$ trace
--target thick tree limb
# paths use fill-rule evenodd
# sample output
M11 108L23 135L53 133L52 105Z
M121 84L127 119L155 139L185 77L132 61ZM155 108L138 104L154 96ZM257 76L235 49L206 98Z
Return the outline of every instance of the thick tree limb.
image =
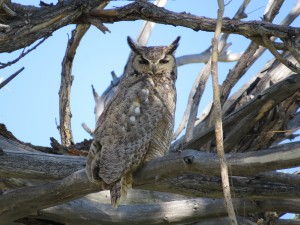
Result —
M50 220L54 213L59 221L60 219L67 220L63 211L68 210L69 220L78 219L78 214L81 215L79 220L86 218L93 222L100 221L106 224L114 223L121 224L125 222L131 224L146 224L155 221L159 224L171 223L176 223L180 221L192 222L193 221L226 215L226 210L223 204L223 200L217 199L203 199L205 198L175 201L149 205L122 205L116 210L109 205L103 205L92 199L85 198L60 206L56 206L46 210L40 211L39 215ZM72 195L82 196L83 193L96 191L98 187L89 183L88 179L84 171L79 171L65 179L51 184L12 191L0 197L0 224L4 224L27 214L35 213L35 211L52 205L56 205L74 198ZM300 201L298 199L292 200L267 200L249 201L236 199L233 201L235 209L242 214L246 212L256 212L265 210L299 212ZM10 199L13 195L17 201L5 201L5 199ZM35 192L31 195L28 195L28 191ZM72 213L77 213L76 218ZM9 210L12 206L15 210ZM171 212L181 212L176 214ZM77 211L80 207L80 213ZM130 221L134 219L135 223ZM52 189L45 189L47 187Z
M88 16L94 16L99 18L103 22L107 22L109 23L121 21L131 21L141 19L159 23L190 28L196 31L200 30L205 31L214 32L217 20L185 13L176 13L156 6L148 2L138 1L119 8L106 10L91 10ZM300 35L300 28L281 26L259 21L251 21L247 22L228 19L224 20L221 28L223 33L234 33L242 35L246 37L259 36L273 36L281 38L295 37Z
M44 185L15 190L0 196L0 209L3 209L0 214L1 221L7 221L31 214L36 210L58 204L84 195L101 189L100 187L89 183L84 170L71 174L68 178L63 180ZM143 188L152 183L151 188L155 187L154 183L160 183L164 178L177 176L172 168L166 166L172 164L172 156L177 162L176 168L181 168L180 173L185 174L193 169L195 173L202 173L205 166L203 163L197 170L195 166L200 159L207 163L209 158L210 163L215 164L216 169L208 169L214 173L218 171L218 159L216 155L208 153L203 153L196 151L192 151L193 155L186 155L190 151L182 151L184 152L170 154L167 159L162 158L154 160L146 164L135 176L135 182L134 186ZM288 144L269 150L272 154L264 155L264 151L239 154L232 155L240 155L240 159L231 160L228 156L228 162L236 162L231 165L233 173L245 173L240 168L246 165L248 171L255 170L260 171L264 168L272 169L275 165L278 169L282 162L278 160L288 159L293 167L296 161L298 166L300 157L297 157L299 150L299 143L295 144ZM36 167L39 165L46 165L48 171L54 174L53 178L58 178L58 174L65 171L66 159L69 156L61 156L54 158L49 157L49 161L62 160L60 164L55 164L48 166L46 154L40 154L44 160L41 164L41 158L33 160L37 154L30 154L31 159L19 158L20 159L32 163L32 168L25 165L29 170L36 170L41 175L41 169ZM0 165L5 164L2 162L7 162L6 166L14 167L21 164L16 163L18 157L15 153L12 158L16 161L12 162L8 157L5 148L3 153L0 157L1 161ZM280 188L277 196L274 191L271 193L273 197L280 196L294 195L300 191L291 186L290 189L286 187ZM160 171L159 175L147 177L146 175L153 174L158 171ZM154 163L153 167L157 169L148 170L151 163ZM16 204L13 212L9 210L12 206L11 204ZM51 167L56 168L58 172L53 173ZM84 162L84 158L76 158L80 161ZM17 201L7 201L12 198L17 199ZM220 187L220 183L217 182L215 186ZM180 179L186 182L187 180L182 177ZM256 185L253 190L259 190ZM20 167L18 174L22 174ZM253 155L260 154L258 158ZM256 161L259 164L252 164ZM35 165L35 161L40 163ZM171 174L170 170L173 170L173 174ZM252 193L248 189L247 193ZM259 192L255 194L259 197ZM83 166L81 162L79 166ZM236 190L238 194L238 186ZM1 169L1 176L3 174ZM273 183L272 187L275 187Z
M120 205L117 209L113 209L109 204L105 205L94 202L92 203L86 199L82 199L74 201L71 204L58 206L43 210L39 213L43 218L50 219L57 218L60 222L67 221L71 224L132 224L168 224L189 223L208 219L209 218L225 216L226 214L226 210L223 205L224 201L220 199L215 199L197 198L199 199L194 199L166 202L157 204L139 205ZM247 212L254 212L259 211L260 207L255 206L254 202L239 200L235 200L235 206L239 209L243 208ZM75 213L79 213L81 219L77 220L78 216L79 215ZM72 213L68 215L65 210ZM85 218L89 218L88 222Z
M83 196L89 193L94 192L101 190L102 188L90 182L85 173L85 169L74 173L65 179L42 185L23 188L17 189L7 193L0 195L0 224L4 224L15 220L23 217L27 215L35 214L38 209L46 208L51 206L60 204Z
M5 21L10 27L8 31L2 34L0 40L0 52L11 52L18 49L23 48L31 44L42 37L46 37L50 35L56 30L62 27L72 23L81 16L84 11L97 6L105 0L73 0L71 1L64 1L64 5L59 3L53 6L49 7L42 7L40 8L31 6L27 6L11 3L8 5L16 14L16 16L12 18L8 16L2 16L1 19Z
M34 214L37 210L60 204L61 203L77 198L89 193L101 190L100 186L90 183L84 170L81 170L60 181L58 181L48 184L19 189L0 195L0 224L4 224L27 215ZM121 206L115 211L116 215L122 215L123 221L128 221L123 217L133 215L128 212L137 212L140 214L146 213L164 215L163 217L159 216L161 222L172 222L181 220L196 213L196 218L203 217L203 218L214 217L217 215L225 215L226 211L223 206L223 200L213 199L209 199L205 200L201 199L196 199L194 200L185 200L177 202L167 202L152 206L150 205L145 206L137 205L133 205ZM257 202L240 200L234 200L235 208L238 209L242 209L242 213L246 210L253 212L265 210L274 210L295 212L299 212L300 201L296 199L294 200L265 200ZM104 207L104 212L108 213L113 210L109 204ZM86 210L96 209L95 204L90 208L81 208L82 212ZM140 217L143 221L137 221L143 223L146 218L158 219L155 217ZM173 211L182 212L184 217L180 214L168 214ZM209 205L210 214L207 210L203 211L205 205ZM9 199L15 199L14 201L10 201ZM190 210L194 211L191 215ZM115 218L114 216L108 218ZM98 213L98 218L100 218Z
M83 12L87 9L95 7L100 3L95 0L83 1L81 0L65 1L64 4L58 4L54 6L41 8L33 7L19 7L13 3L8 6L15 11L17 15L13 20L9 17L3 17L10 29L0 38L0 52L10 52L24 47L43 37L49 36L52 32L62 27L72 23L85 23L84 19L79 19ZM215 30L216 20L184 13L175 13L160 7L155 6L154 4L142 1L138 1L120 8L108 10L93 10L84 17L96 17L103 23L108 23L120 21L129 21L141 19L164 24L168 24L178 26L182 26L196 30L200 30L212 32ZM300 28L289 27L271 24L265 22L257 21L242 22L237 20L232 20L228 19L223 21L222 32L239 34L248 37L273 36L281 38L290 38L299 36L300 32ZM22 15L28 15L23 18Z
M198 222L197 225L204 225L229 224L223 219L218 219L226 214L226 211L223 200L202 198L176 201L155 204L143 205L122 205L115 210L109 205L100 204L95 201L91 201L87 198L83 198L70 203L57 206L42 210L38 213L38 217L45 219L55 220L59 222L77 225L78 224L94 225L99 224L172 224ZM274 205L280 202L275 200L267 202L266 206L262 201L262 205L252 201L253 202L236 199L234 201L234 206L241 215L245 215L243 213L257 212L262 209L269 207L270 204ZM238 217L239 225L252 225L253 223L248 222L244 219ZM218 218L211 219L216 216Z
M44 179L61 179L80 169L84 168L85 162L85 158L81 157L69 156L62 155L62 156L40 153L41 154L11 151L3 148L3 152L0 156L0 177L7 177L31 178ZM146 163L135 175L135 180L139 179L144 182L153 182L159 179L179 176L188 173L193 174L220 175L220 169L217 155L213 153L208 153L192 150L186 150L178 153L170 153L165 156ZM253 152L226 154L226 158L230 167L231 174L237 176L242 176L253 175L261 172L294 167L300 165L300 143L295 143L280 145L269 149ZM21 163L23 162L31 162L29 163Z

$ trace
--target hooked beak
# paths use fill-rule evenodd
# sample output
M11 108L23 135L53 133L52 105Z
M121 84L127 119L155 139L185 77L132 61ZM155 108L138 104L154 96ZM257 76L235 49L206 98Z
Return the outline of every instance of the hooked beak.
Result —
M156 74L157 70L156 65L152 65L152 73L155 74Z

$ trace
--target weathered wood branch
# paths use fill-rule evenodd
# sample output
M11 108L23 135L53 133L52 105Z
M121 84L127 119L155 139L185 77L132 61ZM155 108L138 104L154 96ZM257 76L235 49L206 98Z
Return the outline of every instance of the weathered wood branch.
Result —
M1 17L8 29L2 33L0 40L0 52L10 52L27 46L31 44L35 41L43 37L47 37L56 30L69 24L75 23L79 24L84 23L89 23L87 17L93 17L98 19L103 23L109 23L121 21L146 20L158 23L190 28L196 31L200 30L212 32L215 30L216 20L204 17L200 17L186 13L176 13L154 5L154 4L142 1L138 1L116 9L104 10L90 10L105 1L88 0L90 1L75 0L70 1L64 1L64 3L42 8L21 6L10 2L9 6L17 14L13 17L5 16ZM252 21L244 22L237 20L227 19L223 21L222 32L227 33L234 33L242 35L246 37L252 37L258 40L262 36L272 36L286 39L290 39L300 35L300 28L291 27L276 25L261 21Z
M70 174L79 168L84 168L85 158L79 157L51 155L42 153L26 153L26 151L19 152L3 149L0 159L0 171L1 177L17 177L47 179L59 179L71 174L71 175L63 180L37 186L13 190L0 196L0 209L4 209L0 214L1 221L8 221L35 213L37 210L78 198L86 194L100 190L101 187L89 183L84 170ZM206 191L212 188L215 192L213 197L222 197L222 191L220 187L221 181L219 177L208 177L196 175L205 171L209 163L215 167L209 167L206 172L210 171L218 175L219 167L217 155L213 154L190 150L188 150L178 153L173 153L163 158L157 159L145 164L143 168L135 174L134 187L139 188L153 190L160 189L164 191L187 194L192 193L197 196L209 196ZM270 170L274 168L280 168L281 165L290 166L299 165L300 158L299 154L300 143L287 144L263 151L228 155L228 162L230 162L233 174L247 174L246 170L254 174L258 172ZM234 192L238 196L250 198L258 198L267 197L279 198L292 197L300 194L299 186L300 180L296 178L285 178L277 176L277 182L281 179L282 183L263 182L259 176L250 178L232 177ZM19 200L9 202L12 197ZM146 175L157 173L155 177ZM244 185L247 184L248 188L245 192ZM20 164L20 162L31 162L27 164ZM284 185L287 179L291 181ZM187 186L193 187L193 190L187 188ZM183 175L189 173L190 177ZM193 184L195 180L198 186ZM14 208L13 212L8 209ZM182 168L179 172L177 168Z
M61 83L59 93L59 115L60 121L59 128L62 146L69 146L74 144L72 131L71 126L71 118L72 116L70 106L70 98L72 82L73 82L72 67L77 48L82 38L87 31L91 25L78 25L72 32L72 36L69 40L67 46L65 55L63 59L62 66L61 79Z
M72 23L81 16L83 12L95 7L105 0L74 0L70 1L63 1L63 4L58 3L50 7L38 7L19 5L21 4L9 3L8 6L17 14L13 17L0 15L3 22L10 27L5 32L1 33L0 44L0 52L11 52L18 49L26 47L42 37L46 37L62 27Z
M142 205L138 204L134 205L122 205L115 210L109 205L102 204L89 198L83 198L69 203L42 210L38 214L39 218L54 220L59 222L77 225L78 224L94 225L99 224L173 224L198 222L202 225L219 224L228 224L226 223L219 223L222 222L219 218L226 215L226 211L223 200L219 199L195 198L197 199L180 200L156 204ZM233 202L236 211L242 216L246 213L258 212L261 210L270 210L268 209L279 210L285 208L286 211L289 200L283 200L285 206L276 206L282 202L278 200L260 201L251 201L236 199ZM238 218L239 225L250 224L241 218ZM294 202L290 200L295 207L299 205L299 201ZM298 211L296 207L294 210Z
M174 193L197 196L216 197L222 197L221 181L219 176L218 159L215 154L207 153L200 153L195 159L192 150L188 156L173 154L178 160L167 160L163 159L154 161L154 169L151 168L151 162L145 165L146 169L139 172L135 175L134 184L135 188L159 191L166 191ZM0 158L3 166L0 170L1 177L16 177L30 179L41 179L45 182L49 179L59 179L71 174L78 169L84 168L85 159L81 157L63 156L54 156L47 154L38 154L26 153L24 158L17 153L5 150ZM285 198L292 197L300 193L300 189L298 187L300 183L300 177L296 175L292 175L279 173L261 173L252 177L232 177L231 181L234 188L235 197L244 197L251 198L258 197L263 198L268 197ZM249 156L243 159L243 154L232 154L240 156L240 160L236 160L236 164L240 164L240 168L235 166L231 167L234 174L238 171L241 173L249 168L256 168L257 164L246 164L254 156ZM281 156L277 154L262 155L266 158L280 158ZM161 172L162 168L166 168L167 172L175 168L182 168L182 171L175 170L168 173ZM30 162L30 166L26 166L20 167L20 160L26 162ZM210 174L210 170L218 177L209 177L197 174ZM282 152L292 147L288 145L283 148L277 149L277 152ZM213 167L208 165L208 161L211 157ZM257 171L265 165L260 162ZM196 164L190 168L186 163ZM268 170L269 164L266 164L265 170ZM241 168L244 163L247 168ZM288 153L292 158L293 152ZM270 164L277 165L273 161ZM153 176L147 176L147 174L153 174ZM262 157L259 161L264 161ZM234 161L229 158L229 162ZM188 153L188 150L182 153Z
M85 165L85 158L73 156L30 153L20 152L3 149L3 153L0 156L0 177L13 177L37 179L61 179L80 169L83 169ZM192 150L186 150L178 153L170 153L164 157L158 158L149 162L145 163L143 167L135 174L136 184L140 180L144 182L154 182L159 179L183 175L187 173L193 174L212 175L220 175L220 169L217 155L213 153L208 153ZM243 153L237 153L227 154L226 158L230 167L231 175L240 176L254 175L261 172L294 167L300 165L300 142L294 143L281 145L268 149L259 151Z
M141 19L159 23L190 28L196 31L200 30L205 31L214 32L217 20L209 18L196 16L188 13L176 13L163 8L160 8L148 2L138 1L119 8L106 10L91 10L88 16L93 16L99 18L103 22L111 23L121 21L131 21ZM222 32L227 33L233 33L242 35L246 37L250 37L273 36L281 38L288 38L300 36L300 28L276 25L261 21L247 21L249 22L227 19L223 19Z
M239 121L244 118L250 114L252 114L252 118L248 118L254 126L257 121L258 121L268 112L274 107L295 93L300 89L300 74L294 74L279 82L253 97L253 99L233 112L228 115L225 115L223 119L223 128L224 132L228 132L232 127L236 125L236 121ZM214 133L214 127L210 127L207 129L203 129L203 124L197 124L194 129L194 135L193 139L189 142L185 144L185 138L184 136L172 144L171 149L173 151L179 149L191 148L195 149L199 149L209 140L213 139ZM226 150L228 153L229 149Z
M102 188L90 182L86 175L85 170L81 170L76 172L62 180L55 181L51 183L23 188L18 189L5 193L0 196L0 224L4 224L15 220L23 217L27 215L35 214L37 210L64 203L74 199L79 198L87 194L101 190Z
M37 210L60 204L83 196L89 193L101 190L100 186L90 183L84 170L81 170L60 181L42 185L18 189L5 193L0 196L0 224L4 224L27 215L34 214ZM225 215L226 210L223 205L223 200L215 199L209 199L205 200L201 199L196 199L194 200L184 200L177 202L169 202L153 205L153 207L150 205L131 205L121 206L115 211L116 215L109 218L113 218L117 215L122 215L123 221L128 221L123 217L132 215L133 214L128 212L137 212L141 214L145 213L149 214L161 212L159 215L167 215L169 211L172 212L177 209L181 212L186 212L184 209L188 210L184 217L173 214L177 221L184 219L188 216L195 215L198 220L200 215L204 218L213 217L217 215ZM274 210L294 212L299 213L300 200L295 199L293 200L268 200L256 201L234 200L235 209L249 210L249 212L254 212L266 210ZM86 210L97 209L95 201L93 201L92 207L82 207L82 213ZM110 212L112 209L110 205L104 205L104 212ZM211 213L207 213L208 209L203 211L204 205L199 203L204 203L209 209ZM169 222L170 218L164 221L164 217L159 216L159 219L163 222ZM149 218L140 216L137 218ZM148 217L153 219L158 217ZM190 210L194 211L191 215ZM10 201L10 199L15 199L14 201ZM106 216L101 219L107 218ZM98 213L98 218L100 218Z

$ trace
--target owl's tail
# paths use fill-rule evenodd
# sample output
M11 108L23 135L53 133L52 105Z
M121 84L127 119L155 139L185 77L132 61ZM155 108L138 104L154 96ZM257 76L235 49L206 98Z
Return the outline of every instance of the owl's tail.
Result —
M111 203L114 208L117 208L120 203L120 201L124 201L126 199L128 190L132 188L132 184L133 180L132 175L131 173L128 173L123 176L122 176L121 180L117 182L112 186L111 185L110 191L111 199Z

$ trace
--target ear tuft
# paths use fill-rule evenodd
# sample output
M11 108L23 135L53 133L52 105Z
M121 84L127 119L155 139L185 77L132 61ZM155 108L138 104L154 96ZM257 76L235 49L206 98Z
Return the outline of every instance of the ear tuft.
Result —
M137 52L138 52L139 46L133 41L131 37L128 36L127 39L128 44L132 51Z
M181 37L179 35L167 48L167 53L169 54L173 54L175 50L176 50L179 45L179 42Z

